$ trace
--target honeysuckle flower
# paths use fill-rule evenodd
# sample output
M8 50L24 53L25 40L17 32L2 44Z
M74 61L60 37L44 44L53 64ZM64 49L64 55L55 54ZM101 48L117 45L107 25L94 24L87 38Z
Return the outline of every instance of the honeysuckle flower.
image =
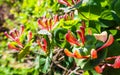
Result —
M74 16L74 13L72 12L68 13L63 14L65 15L60 15L59 17L59 21L60 19L69 20L73 20Z
M20 49L24 48L24 46L21 41L20 39L24 31L24 26L22 24L19 31L16 29L11 30L9 34L6 32L4 33L7 38L11 39L11 41L16 43L17 46L13 45L15 44L9 43L8 42L8 47L9 49L22 50ZM27 37L29 43L30 42L32 38L32 32L30 30Z
M97 49L97 51L103 50L102 49L107 47L111 45L114 41L114 37L110 34L108 38L108 39L104 45Z
M23 48L23 45L20 40L20 36L21 36L24 30L24 26L22 25L21 24L20 30L21 31L19 31L15 29L11 30L9 34L7 32L3 33L7 36L6 37L17 43L19 47Z
M108 35L106 31L104 31L100 34L93 34L97 40L99 40L103 42L105 42L107 39L107 35Z
M103 71L103 69L99 66L97 66L94 68L97 73L102 73Z
M58 0L59 3L67 6L71 6L76 4L80 2L80 0L72 0L72 3L70 3L66 0Z
M113 68L120 68L120 56L118 56L115 60L114 65L113 63Z
M92 59L96 59L97 57L97 51L94 49L92 49L91 52L91 57Z
M27 40L28 38L28 42L30 42L32 38L32 32L30 30L28 33Z
M37 43L41 48L44 52L47 52L47 42L45 38L42 38L40 42L40 40L37 40Z
M13 44L9 42L8 45L9 50L10 49L19 50L19 48L18 48Z
M71 31L67 31L69 32L64 36L66 36L66 40L72 45L73 45L76 44L74 45L80 46L80 43L78 41L73 35Z
M82 56L79 52L78 50L75 50L73 53L68 50L69 49L64 49L64 52L67 56L72 57L79 59L85 59L90 57L88 56Z
M64 53L68 56L70 57L74 57L74 54L67 49L64 49Z
M55 28L53 27L55 27L58 20L58 15L55 15L53 18L52 20L52 18L48 19L45 17L40 18L42 19L38 19L38 24L41 30L45 30L50 31L53 29Z

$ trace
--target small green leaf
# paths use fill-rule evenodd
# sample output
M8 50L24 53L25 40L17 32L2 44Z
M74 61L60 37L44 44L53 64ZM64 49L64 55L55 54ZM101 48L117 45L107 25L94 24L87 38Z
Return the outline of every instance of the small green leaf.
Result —
M22 49L18 55L18 59L21 59L22 58L29 52L30 46L27 46L23 49Z

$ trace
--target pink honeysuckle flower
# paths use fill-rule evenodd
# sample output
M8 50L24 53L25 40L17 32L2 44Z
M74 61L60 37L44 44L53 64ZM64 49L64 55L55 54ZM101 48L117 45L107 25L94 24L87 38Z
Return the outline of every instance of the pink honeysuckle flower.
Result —
M28 38L28 42L30 42L32 38L32 32L30 30L28 33L27 40Z
M72 3L70 3L66 0L58 0L59 3L67 6L71 6L76 4L80 2L80 0L72 0Z
M100 34L94 34L94 35L96 39L101 41L104 42L107 40L107 33L108 32L104 31Z
M97 57L97 51L94 49L92 49L91 52L91 57L92 59L96 59Z
M118 56L115 60L114 65L113 63L113 68L120 68L120 56Z
M71 4L66 0L58 0L59 3L67 6L71 6Z
M53 28L54 30L54 26L55 27L58 20L58 15L55 15L52 20L52 18L50 19L45 18L47 17L43 17L40 19L38 19L38 24L41 30L44 30L51 31Z
M72 12L68 13L65 13L65 14L58 17L59 19L60 21L60 19L69 20L73 20L74 16L74 13Z
M47 52L47 42L45 38L42 38L40 42L40 40L37 40L37 44L40 46L43 51Z
M109 46L114 42L114 37L110 34L108 38L108 39L104 45L97 49L97 51L101 51L100 50Z
M16 46L9 42L8 45L9 50L10 49L18 50L20 49L16 47Z
M66 39L71 45L75 45L80 46L80 44L77 39L73 36L72 32L69 30L67 34L65 35L66 37Z
M20 27L20 30L15 29L11 30L9 34L6 32L4 33L7 38L11 39L11 41L16 43L18 48L15 47L17 46L13 46L15 45L9 43L8 46L8 48L18 50L19 48L19 50L23 48L24 48L24 46L21 41L20 39L24 31L24 26L22 24ZM31 31L29 32L27 38L28 36L28 40L29 42L32 38L32 32Z

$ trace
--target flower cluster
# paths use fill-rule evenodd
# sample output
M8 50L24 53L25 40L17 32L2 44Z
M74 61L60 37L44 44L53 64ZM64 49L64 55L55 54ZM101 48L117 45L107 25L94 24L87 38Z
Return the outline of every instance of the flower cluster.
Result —
M76 38L70 30L67 32L66 37L67 42L68 42L72 45L70 46L76 47L75 51L74 49L73 52L73 53L68 50L69 49L64 49L64 52L67 56L72 57L79 59L89 59L89 57L92 61L93 60L98 58L98 52L99 52L105 48L111 45L114 41L114 39L112 35L110 33L109 37L106 31L104 31L100 34L92 34L94 35L90 34L88 35L90 35L94 37L95 37L95 39L104 43L102 46L97 48L96 46L96 49L94 48L91 49L89 54L85 55L83 55L81 54L79 49L77 49L79 46L81 49L85 49L83 48L86 47L86 41L87 43L85 32L85 27L86 29L85 23L86 22L82 21L82 26L80 26L80 30L78 30L76 31L80 38L80 40ZM105 65L104 65L101 67L97 65L95 68L96 72L101 73L102 73L102 71L105 67ZM120 66L119 62L120 64L119 60L120 60L118 57L115 61L114 65L113 66L114 68L118 68Z
M73 2L71 3L66 0L58 0L59 3L67 6L71 6L76 4L80 2L82 0L70 0Z
M21 40L20 39L22 35L23 34L25 29L23 25L22 24L19 31L16 29L11 30L9 34L7 32L3 33L5 34L7 38L11 39L11 41L13 41L8 43L8 47L9 49L20 50L23 48L24 48L24 46ZM29 31L27 37L27 41L30 42L32 38L32 33L33 32Z

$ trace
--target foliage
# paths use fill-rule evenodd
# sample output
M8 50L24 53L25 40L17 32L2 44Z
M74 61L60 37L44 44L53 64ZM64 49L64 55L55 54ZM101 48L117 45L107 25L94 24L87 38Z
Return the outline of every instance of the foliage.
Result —
M0 43L1 41L0 48L0 64L1 68L0 73L3 75L11 74L32 75L46 74L51 75L75 75L79 74L88 75L116 75L120 74L119 72L120 68L120 50L119 52L120 44L120 36L119 38L120 30L120 14L119 10L120 6L120 0L6 0L4 1L0 1L0 6L6 5L6 4L10 7L8 12L13 15L13 19L8 17L4 17L5 21L1 20L1 24L0 26L8 28L9 30L1 32L0 35Z

